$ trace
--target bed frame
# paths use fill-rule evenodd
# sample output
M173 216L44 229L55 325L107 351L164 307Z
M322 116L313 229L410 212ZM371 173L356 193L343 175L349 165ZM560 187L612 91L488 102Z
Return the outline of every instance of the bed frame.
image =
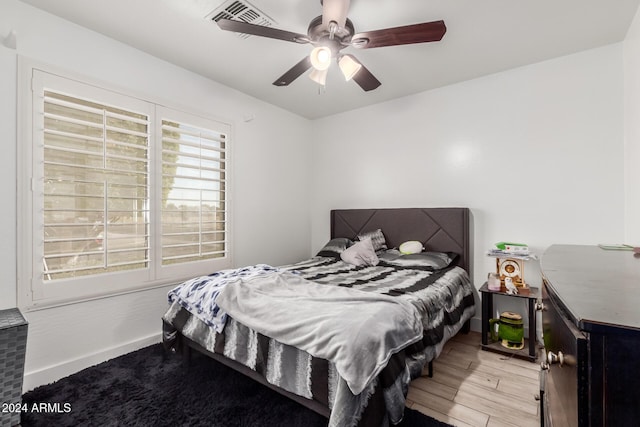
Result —
M392 209L354 209L332 210L330 215L331 227L331 238L346 237L354 240L360 232L382 228L389 247L396 247L407 240L418 240L422 242L426 250L459 253L458 265L470 273L469 208L394 208ZM184 358L185 366L189 364L190 354L192 349L204 354L220 362L316 412L328 418L330 414L329 408L319 402L299 396L268 383L262 375L243 365L220 354L210 352L195 342L178 333L178 345ZM469 332L469 320L461 331ZM377 416L375 408L370 415ZM431 375L432 366L430 361L429 370ZM384 412L379 412L380 417Z

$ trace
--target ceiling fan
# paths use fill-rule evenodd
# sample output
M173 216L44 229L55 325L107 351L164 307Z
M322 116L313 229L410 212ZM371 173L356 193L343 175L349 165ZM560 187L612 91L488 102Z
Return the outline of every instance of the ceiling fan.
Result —
M315 18L309 24L307 35L291 32L275 28L257 25L235 20L221 19L216 23L223 30L288 41L303 44L312 44L314 50L272 83L277 86L287 86L310 68L314 68L308 77L321 85L325 84L328 69L334 57L347 81L352 79L365 91L375 90L382 83L351 54L344 54L340 51L349 46L361 49L440 41L446 32L446 27L443 20L365 32L355 34L353 23L347 17L350 0L321 0L322 8L322 15Z

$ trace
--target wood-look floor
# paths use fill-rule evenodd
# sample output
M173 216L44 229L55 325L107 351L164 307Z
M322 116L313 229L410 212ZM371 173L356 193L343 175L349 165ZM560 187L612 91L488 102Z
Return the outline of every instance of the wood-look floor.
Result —
M425 376L412 381L408 396L407 406L432 417L456 426L499 427L507 426L524 427L536 427L540 425L539 414L539 402L535 399L539 392L539 364L486 351L480 349L481 333L471 332L467 334L459 334L445 345L441 354L434 362L434 374L432 378Z

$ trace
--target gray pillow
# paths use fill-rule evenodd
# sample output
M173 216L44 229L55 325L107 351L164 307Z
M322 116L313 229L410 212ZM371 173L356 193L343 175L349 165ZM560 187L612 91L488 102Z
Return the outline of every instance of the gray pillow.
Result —
M380 255L380 259L385 262L392 265L404 267L418 267L427 268L431 270L438 270L443 269L455 264L459 258L458 254L451 252L422 252L414 254L402 254L396 250L389 250Z
M353 245L353 241L347 238L335 238L327 242L321 250L317 254L317 256L337 257L339 258L342 252L349 247Z

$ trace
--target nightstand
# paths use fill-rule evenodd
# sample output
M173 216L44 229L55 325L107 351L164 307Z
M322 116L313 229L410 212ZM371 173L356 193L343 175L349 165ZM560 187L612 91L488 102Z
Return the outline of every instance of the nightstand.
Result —
M488 284L485 282L479 291L482 295L482 349L516 357L535 362L537 358L536 319L536 309L535 304L539 296L539 289L535 287L518 288L518 294L508 294L506 289L503 285L499 291L493 291L488 289ZM493 300L495 294L504 297L525 299L528 304L528 324L529 332L528 339L525 338L525 347L520 350L509 349L504 347L498 342L490 342L489 333L489 320L493 315Z

